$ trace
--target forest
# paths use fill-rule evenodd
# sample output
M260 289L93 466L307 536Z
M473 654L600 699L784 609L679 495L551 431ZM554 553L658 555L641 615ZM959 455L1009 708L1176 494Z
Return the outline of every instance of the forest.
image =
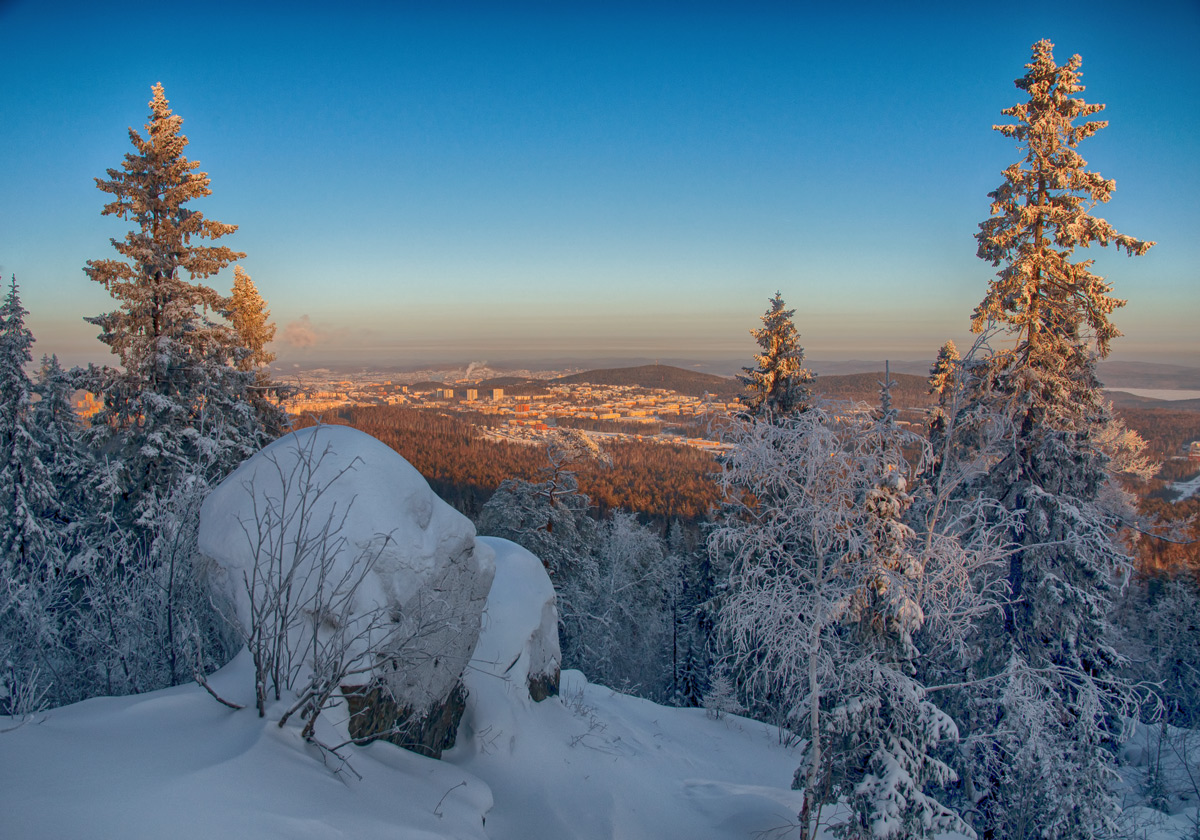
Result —
M486 439L475 432L473 423L464 417L422 409L360 406L340 410L335 418L324 419L356 427L389 445L420 470L440 496L474 519L495 490L508 478L534 480L546 463L543 447ZM579 465L577 474L581 492L588 496L598 517L615 510L633 511L664 526L674 518L695 522L705 517L719 498L714 476L718 466L710 454L685 445L643 441L615 441L604 445L611 463L590 462ZM296 425L301 428L315 422L310 418L298 418ZM564 423L564 428L574 427L576 423Z
M787 831L805 840L872 837L1123 838L1130 732L1156 732L1159 759L1138 764L1137 805L1169 815L1200 799L1198 751L1187 751L1200 724L1200 563L1197 559L1196 499L1168 500L1164 481L1190 472L1172 457L1200 434L1199 413L1111 408L1096 373L1120 333L1112 316L1124 303L1075 249L1106 246L1138 258L1156 243L1119 232L1091 211L1109 200L1114 184L1088 169L1076 146L1103 128L1099 106L1080 99L1080 57L1056 63L1049 40L1037 42L999 134L1021 147L989 199L976 239L978 256L996 270L972 316L974 346L942 345L927 377L847 378L845 389L875 389L870 404L849 412L807 367L794 312L777 291L751 333L759 350L734 383L740 406L718 432L727 449L719 458L688 447L640 440L605 443L565 425L536 446L485 440L467 419L397 407L351 407L336 417L401 454L466 520L424 497L400 510L409 538L452 535L455 548L429 600L355 610L395 534L343 533L350 503L318 520L315 502L332 484L293 484L319 474L326 451L294 449L291 467L268 457L273 491L245 479L255 515L215 526L247 537L249 557L231 606L201 545L202 512L239 466L289 440L316 441L311 419L292 424L278 406L284 388L269 375L275 326L237 251L216 242L237 229L184 205L211 194L161 85L154 86L146 132L129 131L133 149L98 182L104 213L132 223L115 256L90 260L83 271L112 295L114 310L88 317L118 364L65 370L52 355L31 374L34 340L14 277L0 309L0 710L20 728L51 707L193 683L230 709L208 678L242 651L253 661L255 713L293 732L321 761L336 764L360 740L409 737L399 719L450 730L469 700L461 680L420 709L394 689L408 674L436 673L469 624L479 629L488 578L474 535L502 538L529 549L549 579L545 604L559 646L544 643L540 695L552 697L562 668L654 703L765 722L801 756L789 783L801 803ZM350 718L343 743L322 743L316 727L339 708ZM72 407L77 389L97 397L100 411L85 420ZM372 641L403 632L410 659ZM348 571L335 571L331 559L350 546L359 552ZM203 281L233 266L229 295ZM386 478L423 489L402 463ZM335 476L376 466L357 456ZM1177 747L1170 773L1160 754Z

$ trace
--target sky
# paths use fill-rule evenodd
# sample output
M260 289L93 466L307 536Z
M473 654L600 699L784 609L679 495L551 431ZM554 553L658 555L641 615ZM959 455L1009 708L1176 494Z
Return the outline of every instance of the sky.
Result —
M1019 158L1017 147L991 128L1022 95L1014 86L1036 40L1050 38L1059 62L1081 53L1085 100L1106 103L1110 126L1080 147L1091 168L1118 184L1112 201L1096 211L1122 232L1159 243L1136 260L1099 248L1089 254L1128 305L1112 317L1123 333L1112 358L1200 365L1200 1L1058 4L921 4L602 3L79 4L0 0L0 274L18 281L40 354L54 352L69 363L113 361L84 317L115 308L106 291L81 271L87 260L115 257L108 240L123 237L130 223L100 214L105 198L94 184L130 150L128 128L144 131L152 85L160 81L191 142L186 153L211 177L212 195L190 206L240 230L220 242L238 250L280 329L274 349L285 364L337 361L396 366L442 361L586 358L749 359L755 347L749 334L777 289L792 308L809 359L931 359L942 341L969 342L969 318L996 269L976 257L975 235L1004 168ZM232 267L207 282L228 291Z

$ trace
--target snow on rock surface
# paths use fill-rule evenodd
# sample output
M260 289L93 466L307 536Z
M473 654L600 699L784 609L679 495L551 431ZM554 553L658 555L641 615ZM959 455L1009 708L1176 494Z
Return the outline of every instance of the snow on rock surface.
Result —
M561 657L558 636L558 620L555 591L541 560L521 546L500 538L480 537L477 542L493 552L496 572L488 598L481 631L472 662L472 673L467 677L468 684L480 680L504 680L516 695L520 695L519 687L528 687L534 701L548 696L540 690L549 684L557 694Z
M256 557L266 553L289 562L298 549L305 555L295 578L310 588L320 585L321 576L312 572L312 565L327 562L325 581L353 580L369 568L354 593L350 622L368 615L388 615L391 621L412 624L393 636L404 649L384 649L401 666L384 674L396 702L419 714L445 701L456 688L476 644L483 607L493 574L490 550L477 551L473 524L434 494L420 473L395 451L367 434L348 427L320 425L285 435L246 461L213 491L202 507L198 547L223 570L222 582L244 627L249 625L251 604L246 581L253 571Z

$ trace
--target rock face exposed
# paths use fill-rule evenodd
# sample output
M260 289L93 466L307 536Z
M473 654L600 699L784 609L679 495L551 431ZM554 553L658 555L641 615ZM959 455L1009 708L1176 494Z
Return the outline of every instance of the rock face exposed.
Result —
M421 475L404 458L371 436L343 426L316 426L284 436L241 465L206 499L201 512L199 549L217 564L219 577L248 634L265 601L287 590L301 617L287 641L300 668L314 666L307 653L314 625L328 638L339 631L362 649L354 652L369 668L340 681L351 709L350 735L363 741L378 735L434 757L452 743L465 696L461 677L479 638L481 617L495 570L491 548L477 546L473 524L435 495ZM333 592L342 599L328 607Z

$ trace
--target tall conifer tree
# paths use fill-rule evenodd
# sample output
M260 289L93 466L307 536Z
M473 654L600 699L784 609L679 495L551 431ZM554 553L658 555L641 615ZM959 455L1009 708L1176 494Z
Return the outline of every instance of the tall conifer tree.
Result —
M20 302L19 291L14 276L0 310L0 575L44 576L56 566L57 543L51 518L57 511L57 496L50 473L42 460L44 450L32 427L32 385L25 368L32 359L31 350L35 338L25 324L26 311Z
M1118 233L1089 209L1109 200L1115 184L1088 170L1076 146L1108 123L1087 119L1105 108L1080 99L1080 56L1057 66L1050 41L1036 42L1026 74L1015 82L1029 100L1002 111L1015 122L994 128L1019 143L1023 158L1005 170L1003 184L991 193L991 218L980 225L978 255L1000 268L972 319L976 333L996 324L1007 331L1013 344L968 367L975 391L969 412L985 407L1011 423L1014 439L986 476L965 492L998 499L1012 521L1006 579L1010 594L1000 625L983 634L979 676L1000 676L994 709L976 720L977 727L996 732L981 755L985 833L995 837L1100 837L1114 830L1103 749L1115 688L1109 593L1115 576L1128 564L1099 500L1108 462L1096 439L1109 417L1095 372L1095 360L1108 354L1111 340L1120 334L1107 317L1125 302L1112 297L1110 284L1090 271L1094 261L1075 259L1074 248L1112 244L1136 256L1154 244Z
M211 319L230 310L229 300L201 282L245 255L224 246L204 244L234 232L237 226L210 220L187 204L211 194L209 177L184 155L188 140L180 131L183 119L172 113L161 84L154 85L145 137L131 128L129 134L135 151L127 154L121 169L107 169L108 179L95 179L99 189L113 197L101 212L135 222L135 228L112 244L122 259L92 260L84 270L90 278L104 285L120 305L117 310L86 319L101 328L100 339L112 349L123 369L91 370L91 388L102 394L104 406L93 420L94 435L105 454L119 466L123 519L147 523L174 483L186 472L218 477L266 442L261 422L249 399L255 374L236 368L239 358L255 355L239 352L237 331Z
M228 319L233 330L235 343L239 349L235 354L234 363L238 370L252 373L254 380L250 395L251 402L264 428L273 436L280 434L287 428L288 418L277 402L282 389L271 377L269 365L277 356L266 348L274 339L277 327L270 319L270 312L250 276L239 266L235 266L233 286L228 304Z
M229 319L238 340L238 344L247 351L236 363L241 370L260 370L275 360L275 354L266 349L275 336L276 327L270 320L270 312L250 276L240 266L236 266L234 272L234 282L229 302Z

